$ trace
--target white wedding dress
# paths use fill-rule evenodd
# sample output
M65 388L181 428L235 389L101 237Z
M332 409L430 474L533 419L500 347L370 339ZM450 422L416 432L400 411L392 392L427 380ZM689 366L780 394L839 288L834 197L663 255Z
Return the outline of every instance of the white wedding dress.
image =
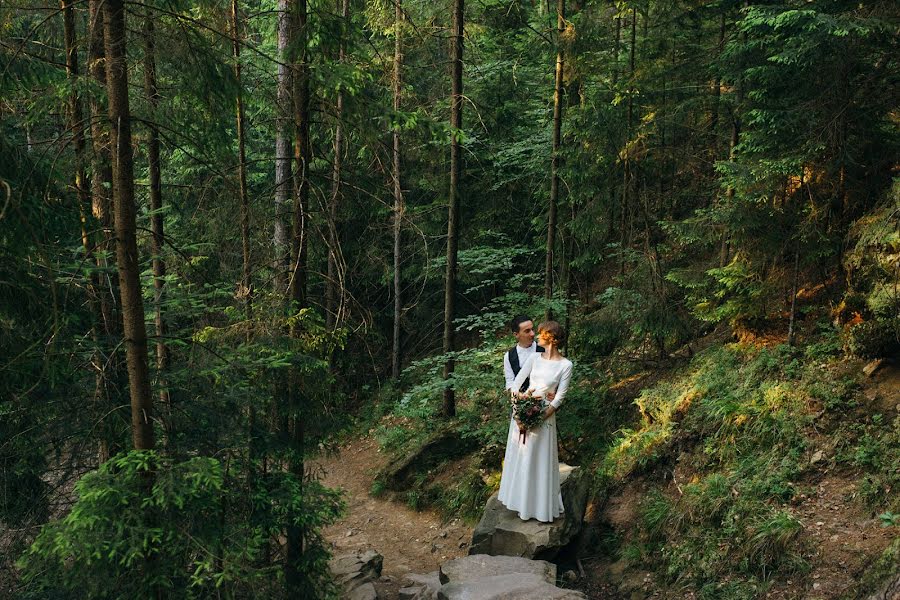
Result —
M522 520L534 519L550 523L564 511L560 489L556 418L555 414L527 432L525 444L521 439L516 421L511 415L498 499L504 506L518 513ZM555 389L556 396L551 403L541 400L544 406L551 404L558 408L562 402L568 387L572 371L572 363L568 359L552 360L545 359L541 353L534 353L522 367L511 388L517 391L528 377L535 396L544 396Z

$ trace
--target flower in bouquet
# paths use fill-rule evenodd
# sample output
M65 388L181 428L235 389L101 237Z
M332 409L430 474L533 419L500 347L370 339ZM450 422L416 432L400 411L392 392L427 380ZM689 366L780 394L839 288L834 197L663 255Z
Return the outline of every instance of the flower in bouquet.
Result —
M516 394L513 399L513 410L514 416L519 424L519 432L524 444L528 430L542 423L543 419L543 409L540 398L532 395L533 390L529 390L523 394Z

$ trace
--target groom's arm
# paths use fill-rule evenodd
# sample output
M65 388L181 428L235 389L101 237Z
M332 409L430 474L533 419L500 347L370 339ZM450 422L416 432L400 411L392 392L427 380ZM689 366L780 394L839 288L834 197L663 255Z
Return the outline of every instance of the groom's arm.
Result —
M512 390L513 382L515 378L511 365L510 365L508 353L504 353L504 357L503 361L505 382L505 390Z

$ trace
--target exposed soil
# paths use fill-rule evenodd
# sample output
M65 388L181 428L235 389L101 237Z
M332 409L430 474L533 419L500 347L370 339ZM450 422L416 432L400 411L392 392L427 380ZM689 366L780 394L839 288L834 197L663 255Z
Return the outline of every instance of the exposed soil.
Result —
M331 545L334 556L357 551L374 550L384 557L382 579L375 584L380 599L395 600L405 575L411 573L428 573L436 570L444 562L467 554L473 528L457 519L443 524L440 514L431 510L415 511L403 504L387 499L373 497L369 494L375 474L390 458L379 451L377 443L369 438L361 438L343 445L337 453L310 461L309 465L326 486L345 489L348 513L342 520L324 530L324 535Z

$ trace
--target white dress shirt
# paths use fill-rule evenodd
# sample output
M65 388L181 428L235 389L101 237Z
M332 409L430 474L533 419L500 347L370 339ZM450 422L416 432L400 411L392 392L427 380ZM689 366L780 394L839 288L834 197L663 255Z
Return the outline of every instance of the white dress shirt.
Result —
M518 355L520 368L524 367L527 361L536 352L537 342L533 342L529 347L523 347L518 344L515 347ZM504 362L505 390L511 390L515 375L510 364L508 350L504 354Z

